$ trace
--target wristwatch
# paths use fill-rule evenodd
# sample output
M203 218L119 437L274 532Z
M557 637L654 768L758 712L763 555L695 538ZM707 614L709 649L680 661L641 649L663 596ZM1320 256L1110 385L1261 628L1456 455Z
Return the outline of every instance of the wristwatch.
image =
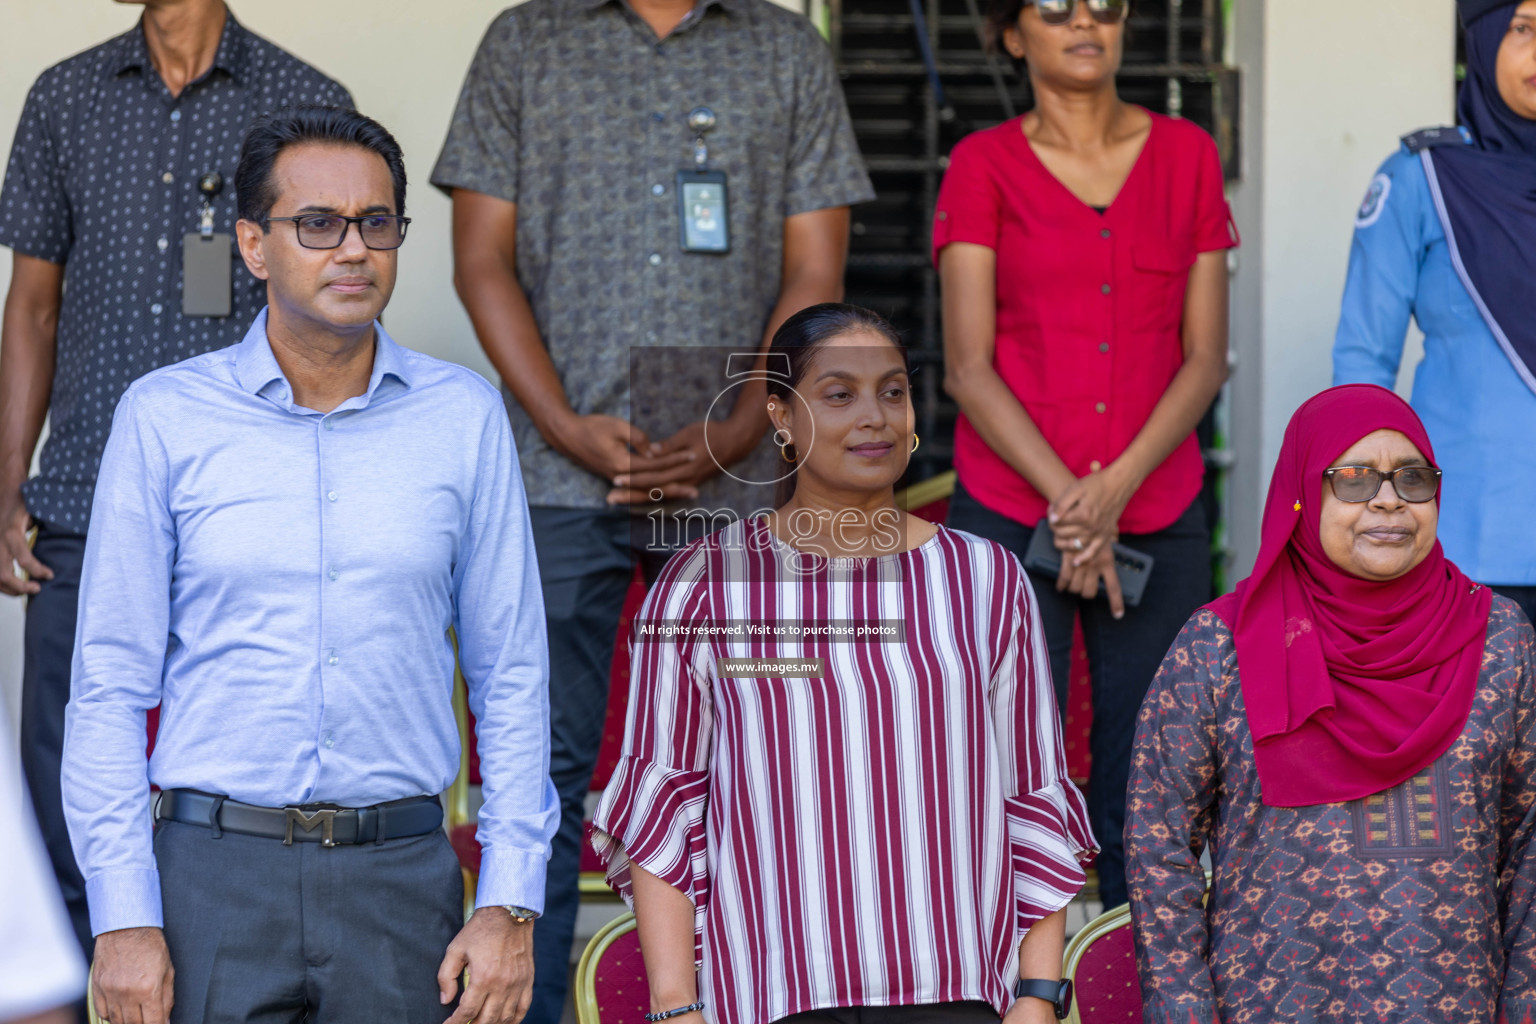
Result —
M1040 999L1052 1004L1056 1018L1060 1020L1066 1018L1072 1005L1073 989L1071 980L1018 979L1014 988L1014 996L1019 999L1028 997Z
M516 924L528 924L534 921L540 914L527 908L510 905L504 905L504 909L508 911Z

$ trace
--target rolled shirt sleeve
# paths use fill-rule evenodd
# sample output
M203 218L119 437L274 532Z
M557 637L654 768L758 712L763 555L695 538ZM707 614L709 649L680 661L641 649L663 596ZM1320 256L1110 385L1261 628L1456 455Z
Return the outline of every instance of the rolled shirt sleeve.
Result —
M66 714L62 777L63 804L75 855L85 879L93 934L162 924L160 882L151 844L151 824L147 812L149 785L145 753L146 712L160 703L167 645L176 533L169 505L167 451L144 415L142 391L132 386L117 407L101 466L83 564L70 699Z
M953 150L936 202L932 235L932 255L935 265L943 248L953 242L966 242L994 249L998 248L1002 198L992 178L982 149L984 142L981 137L972 135L958 143Z
M1219 151L1213 139L1203 133L1197 167L1197 217L1195 238L1197 251L1202 253L1237 247L1241 240L1225 194L1225 186Z
M487 405L471 519L454 571L455 615L461 665L477 727L484 796L477 833L483 851L476 906L516 905L542 913L550 842L560 820L558 798L549 774L548 659L543 600L527 504L510 429L498 401Z

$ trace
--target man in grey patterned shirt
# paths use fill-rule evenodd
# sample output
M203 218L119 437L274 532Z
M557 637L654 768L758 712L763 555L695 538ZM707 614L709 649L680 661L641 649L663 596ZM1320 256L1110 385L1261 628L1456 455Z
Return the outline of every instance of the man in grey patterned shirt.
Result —
M432 181L454 197L455 282L486 352L503 379L530 504L544 590L551 657L552 774L562 801L562 825L553 845L544 915L537 924L533 1024L555 1024L563 1004L576 908L584 804L600 743L616 629L635 562L653 576L672 542L652 537L651 499L739 511L771 502L771 487L749 488L721 470L766 483L762 470L746 472L767 426L762 379L749 380L710 414L710 400L727 388L725 351L757 352L785 318L807 305L840 298L852 203L873 199L828 48L807 19L764 0L531 0L498 16L478 48ZM679 202L678 188L701 167L726 180L727 208L719 216ZM710 232L720 220L728 227L728 251L690 239L684 227Z
M234 172L241 138L251 117L290 103L353 104L344 87L239 25L220 0L144 0L144 16L132 30L47 69L33 85L22 113L0 196L0 242L15 252L0 344L0 594L28 596L21 728L23 760L35 809L78 937L89 956L91 939L83 881L72 853L60 803L60 761L76 619L76 596L97 470L117 403L129 384L150 370L238 342L265 301L264 286L233 258ZM183 238L188 233L222 266L226 315L187 315L182 305ZM46 413L52 416L38 476L26 479ZM212 174L220 181L209 202L199 184ZM39 527L34 548L28 549L30 525ZM202 240L205 204L209 237ZM14 575L13 561L31 578Z

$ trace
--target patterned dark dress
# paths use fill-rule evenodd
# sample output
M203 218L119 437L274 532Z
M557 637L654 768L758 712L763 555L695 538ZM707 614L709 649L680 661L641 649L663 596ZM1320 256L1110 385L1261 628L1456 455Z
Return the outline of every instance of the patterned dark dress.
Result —
M1267 1024L1280 1021L1337 1024L1528 1024L1536 1020L1536 858L1529 856L1536 819L1536 635L1512 600L1494 596L1478 690L1465 731L1448 752L1417 776L1383 793L1355 802L1285 809L1262 805L1232 634L1215 614L1198 610L1178 636L1141 708L1128 798L1127 869L1146 1024ZM1214 870L1208 910L1200 852L1209 844Z

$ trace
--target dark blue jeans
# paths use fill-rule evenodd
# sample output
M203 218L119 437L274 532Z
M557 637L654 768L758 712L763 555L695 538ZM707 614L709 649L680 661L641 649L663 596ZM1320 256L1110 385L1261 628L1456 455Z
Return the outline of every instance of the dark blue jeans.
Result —
M550 661L551 776L560 798L562 815L549 860L544 911L534 927L535 973L533 999L524 1024L559 1024L564 1008L575 924L579 905L579 869L584 831L585 804L601 743L616 635L627 591L637 562L649 584L681 542L680 533L692 540L705 531L704 521L696 518L683 525L669 518L659 534L655 520L631 515L626 509L599 510L535 507L530 509L545 604Z
M1121 536L1120 543L1151 556L1155 563L1140 604L1115 621L1102 593L1092 602L1056 590L1056 579L1031 572L1029 576L1043 622L1058 706L1065 709L1074 617L1081 615L1092 686L1093 721L1090 739L1091 770L1086 794L1091 823L1101 848L1096 866L1105 910L1126 903L1123 834L1128 779L1138 712L1151 682L1177 634L1194 610L1211 599L1210 542L1203 509L1196 499L1171 526L1151 534ZM999 542L1023 561L1035 529L986 508L959 486L950 504L947 525Z

